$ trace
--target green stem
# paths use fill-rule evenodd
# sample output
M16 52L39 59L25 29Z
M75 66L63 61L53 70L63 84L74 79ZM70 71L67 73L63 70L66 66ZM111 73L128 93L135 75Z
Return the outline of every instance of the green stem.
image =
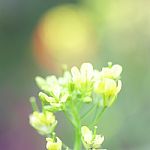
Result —
M103 108L100 113L99 112L97 116L96 116L94 121L93 122L92 126L98 125L97 124L100 120L102 115L105 111L107 107L103 107Z
M83 119L91 113L97 106L98 105L95 105L91 107L86 113L81 116L81 119Z
M81 132L79 127L75 129L75 139L74 150L81 150Z
M79 111L78 113L76 106L75 108L75 104L74 106L72 102L72 108L71 106L72 110L72 114L75 121L75 127L74 125L75 133L75 137L74 150L81 150L81 121Z

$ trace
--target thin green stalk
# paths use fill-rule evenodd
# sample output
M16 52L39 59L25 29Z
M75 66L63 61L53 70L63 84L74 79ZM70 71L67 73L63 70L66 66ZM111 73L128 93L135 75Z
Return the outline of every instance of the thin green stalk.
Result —
M71 150L68 146L63 143L62 145L64 149L65 148L67 150Z
M39 111L36 101L35 97L30 97L30 101L33 111Z
M96 114L98 115L96 116L94 121L93 122L92 126L98 125L97 124L100 120L102 115L105 111L107 107L103 107L103 108L100 113Z
M63 111L67 119L71 122L73 126L76 126L76 124L74 120L73 121L71 117L70 119L70 115L65 111Z
M77 110L75 105L72 103L71 104L71 109L73 117L76 123L75 129L76 127L77 129L80 124L80 116Z
M91 107L86 113L81 116L81 119L83 119L89 115L97 106L98 105L95 105Z

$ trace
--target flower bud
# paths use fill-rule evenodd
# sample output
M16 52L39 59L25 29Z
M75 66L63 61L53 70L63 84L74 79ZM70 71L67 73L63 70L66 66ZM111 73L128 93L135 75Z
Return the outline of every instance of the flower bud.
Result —
M46 138L47 144L46 146L47 150L61 150L62 148L62 141L57 137L56 136L56 141L53 140L55 139L50 138Z
M46 80L39 76L38 75L35 79L37 86L43 91L49 94L50 94L50 88L46 81Z

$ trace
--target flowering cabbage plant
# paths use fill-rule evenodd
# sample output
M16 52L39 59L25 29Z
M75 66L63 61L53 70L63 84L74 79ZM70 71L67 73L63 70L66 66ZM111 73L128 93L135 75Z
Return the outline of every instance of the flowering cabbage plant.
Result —
M122 71L122 67L119 64L113 65L109 62L107 67L102 68L102 70L94 70L92 64L88 63L83 63L80 68L80 69L74 66L69 70L65 70L62 77L56 78L56 76L49 76L44 79L38 76L35 80L38 86L41 90L39 93L39 97L42 106L40 111L36 103L36 100L33 96L30 100L33 108L33 113L29 117L29 121L31 126L40 134L44 136L47 142L46 146L47 150L61 150L63 149L70 150L72 149L65 145L62 141L56 134L55 129L58 123L55 116L56 112L62 111L66 117L70 122L74 128L75 134L75 140L73 150L80 150L84 148L86 150L102 150L102 144L104 140L104 136L97 134L97 126L103 113L104 113L106 109L112 106L116 99L121 89L122 83L120 79L120 75ZM93 118L92 123L90 124L85 124L84 121L85 117ZM82 113L86 106L88 110Z

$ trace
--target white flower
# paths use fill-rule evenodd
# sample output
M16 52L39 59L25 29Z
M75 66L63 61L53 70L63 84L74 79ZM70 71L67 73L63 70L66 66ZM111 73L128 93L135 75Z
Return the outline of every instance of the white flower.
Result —
M49 96L42 92L41 93L40 91L39 96L41 100L49 102L52 107L56 109L61 110L63 105L65 104L69 96L69 94L67 93L62 93L64 94L57 93L57 97L58 96L57 98L55 94L55 97Z
M48 134L52 132L52 128L57 124L57 120L56 122L54 114L50 112L46 112L44 113L35 111L35 112L32 113L29 117L29 121L32 127L36 129L40 134L44 135Z
M118 80L117 82L112 79L106 78L103 79L96 82L94 88L96 93L100 94L103 97L104 101L104 105L107 106L111 106L115 99L118 93L120 92L122 84L121 80Z
M106 67L102 68L102 71L100 73L100 78L107 78L118 79L119 78L122 71L122 66L121 66L117 64L115 65L114 65L111 67Z
M91 144L93 135L92 136L92 131L90 131L88 127L84 126L83 125L81 129L81 133L82 135L84 140L87 144Z
M103 142L104 140L104 136L98 135L96 135L94 140L93 143L93 147L95 148L99 148Z
M56 136L56 141L55 141L51 138L46 138L47 144L46 146L47 150L61 150L62 148L62 141L57 137Z
M83 140L83 143L86 148L91 149L89 148L96 149L100 148L104 140L104 136L98 135L95 134L97 133L93 133L87 126L82 126L81 128L81 132Z
M96 83L95 84L95 91L100 94L104 94L108 96L115 95L117 95L121 89L121 84L122 86L121 80L118 80L117 84L113 79L105 78L101 80Z
M93 68L92 64L88 63L83 63L81 66L80 73L81 71L81 77L83 81L85 80L86 82L86 80L90 81L92 79L93 75Z
M80 70L76 67L75 66L71 68L72 78L74 82L83 82L90 81L92 79L93 75L93 68L92 64L88 63L83 63L81 66Z

